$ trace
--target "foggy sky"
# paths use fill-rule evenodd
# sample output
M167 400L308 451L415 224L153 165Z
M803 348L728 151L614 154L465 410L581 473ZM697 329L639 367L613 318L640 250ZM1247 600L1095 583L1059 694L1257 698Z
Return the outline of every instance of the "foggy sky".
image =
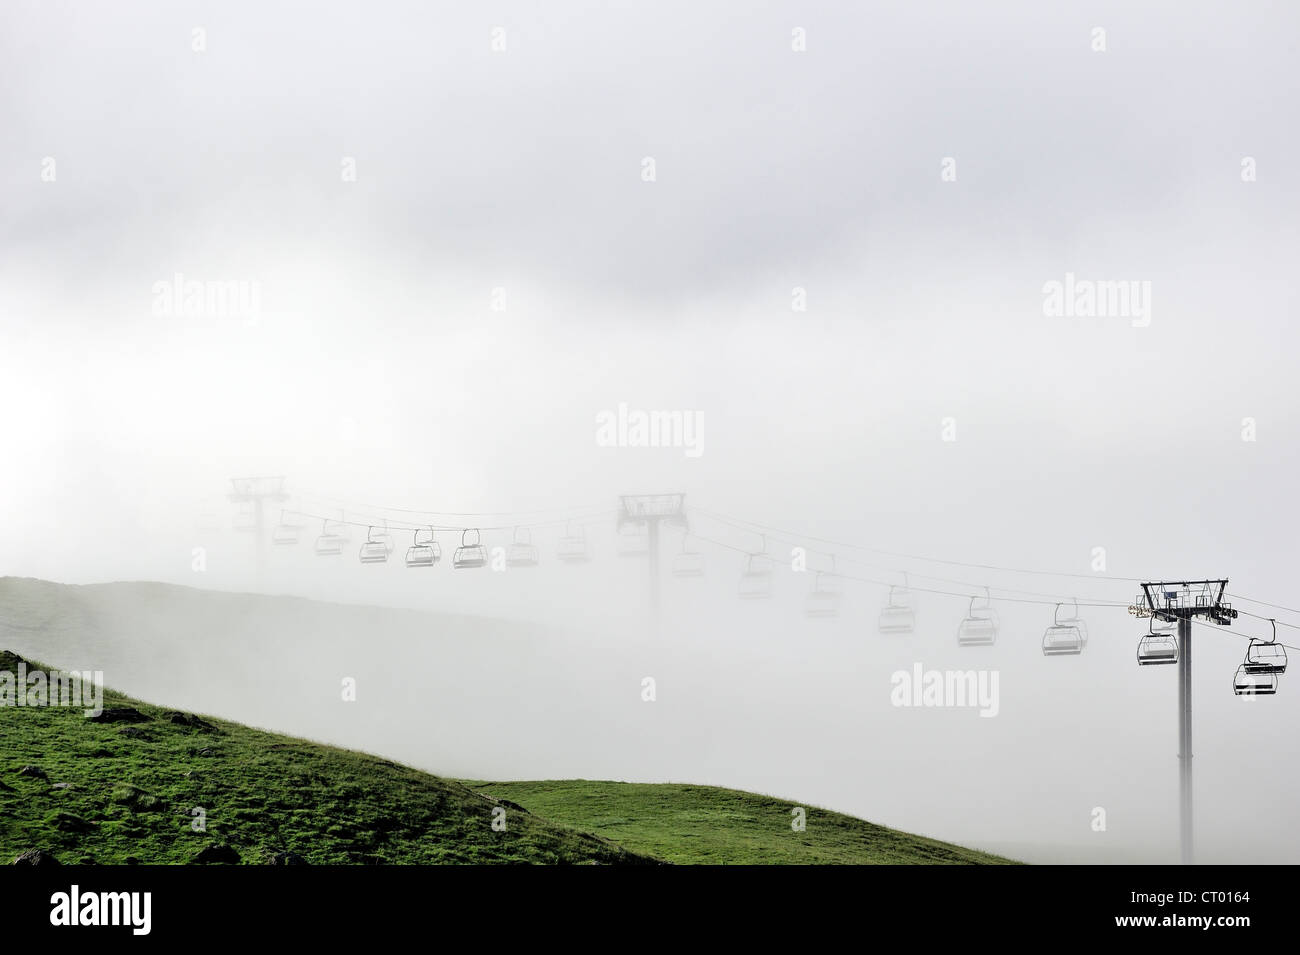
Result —
M675 490L700 507L836 540L953 560L1087 574L1099 546L1114 577L1230 576L1233 591L1296 607L1290 557L1297 407L1291 378L1296 332L1296 10L1288 4L834 4L658 5L613 10L596 3L458 5L94 4L15 2L0 11L0 390L6 416L0 573L72 582L144 579L497 617L555 627L572 654L611 653L642 623L641 568L602 562L584 585L545 566L525 585L432 572L439 585L414 586L403 568L318 567L307 553L276 554L267 579L254 577L247 542L201 524L209 512L229 526L228 477L284 473L296 494L451 513L613 506L620 492ZM712 719L713 732L637 763L614 737L598 745L555 736L526 762L527 774L673 778L766 789L953 839L1089 844L1086 811L1108 799L1162 830L1127 829L1129 844L1169 841L1175 767L1172 683L1159 695L1131 660L1139 623L1106 610L1072 679L1045 690L1038 644L1050 607L1015 608L993 658L1003 670L1003 715L964 726L887 707L893 666L977 666L950 646L963 601L931 597L916 651L844 672L834 650L875 642L881 587L851 586L832 648L810 635L796 603L809 582L787 577L782 616L736 605L739 554L713 547L705 596L667 608L678 673L695 694L674 719ZM1300 794L1289 688L1244 710L1229 688L1245 639L1207 631L1198 644L1198 760L1204 838L1222 852L1300 851L1294 826L1253 841L1239 833L1239 805L1283 806ZM700 413L704 452L597 446L595 416L619 405ZM1150 326L1117 317L1045 317L1042 289L1066 276L1151 283ZM174 277L258 283L258 319L154 314L154 285ZM973 584L1128 600L1125 583L1011 575L881 558L887 568L957 577ZM441 772L509 776L510 759L420 748L397 731L347 741ZM1068 699L1070 752L1049 734ZM611 669L583 667L603 700ZM956 793L988 792L974 816ZM209 548L208 571L192 571L193 548ZM791 311L792 288L806 288L807 311ZM331 727L285 713L285 728ZM1242 182L1242 158L1256 160L1258 181ZM806 29L807 51L791 51L793 28ZM957 181L941 181L944 157L956 159ZM356 182L341 181L343 158L355 158ZM1106 29L1106 52L1091 50L1093 28ZM238 719L238 692L216 698ZM712 528L735 547L759 542ZM607 555L612 529L591 527Z

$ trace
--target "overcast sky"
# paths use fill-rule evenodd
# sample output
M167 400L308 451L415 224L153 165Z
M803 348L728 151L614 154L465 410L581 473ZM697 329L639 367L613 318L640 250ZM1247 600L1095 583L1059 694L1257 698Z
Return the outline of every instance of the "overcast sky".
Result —
M0 573L73 582L149 579L492 615L612 632L633 615L609 587L412 589L396 568L322 576L304 552L258 582L229 525L224 482L236 474L286 474L303 511L321 512L323 498L454 513L608 506L627 491L680 490L702 508L833 539L974 563L1092 574L1095 547L1106 548L1106 576L1231 576L1236 592L1298 607L1293 569L1297 225L1297 9L1290 3L709 4L372 4L335 9L305 3L5 3L0 15L0 399L6 409ZM1206 637L1204 745L1226 760L1241 751L1237 728L1278 760L1215 798L1280 803L1300 795L1289 688L1241 722L1228 682L1245 640L1217 632ZM698 415L701 451L599 446L595 418L620 405ZM713 549L709 598L674 625L697 641L722 632L729 647L759 623L733 606L739 554ZM1141 315L1048 315L1044 287L1069 275L1146 290ZM1095 668L1079 695L1121 728L1173 712L1172 682L1158 700L1116 692L1151 674ZM1127 600L1128 583L1014 575L881 558L885 566L1004 587ZM749 757L695 753L644 774L758 786L782 762L753 741ZM875 819L856 774L835 766L850 733L784 783ZM816 705L836 662L809 663L806 682L738 696L728 713L742 725L774 694ZM256 309L166 307L178 281L241 284ZM1035 608L999 663L1032 683L1045 608ZM1008 831L1024 803L1007 799L1001 825L936 811L929 828L968 838ZM1130 670L1136 624L1120 610L1093 625ZM861 586L852 623L870 641L883 590ZM1172 784L1173 734L1163 732L1137 747ZM986 784L1036 785L1012 748ZM1042 714L1020 706L993 721L1029 738ZM949 641L962 601L934 604L934 640ZM911 787L875 796L922 828ZM599 776L609 754L566 754L565 771ZM861 693L887 693L887 671L864 673ZM713 527L732 547L758 547L758 538ZM191 567L198 546L214 557L203 579ZM1042 822L1042 839L1087 841ZM627 566L592 571L607 584Z

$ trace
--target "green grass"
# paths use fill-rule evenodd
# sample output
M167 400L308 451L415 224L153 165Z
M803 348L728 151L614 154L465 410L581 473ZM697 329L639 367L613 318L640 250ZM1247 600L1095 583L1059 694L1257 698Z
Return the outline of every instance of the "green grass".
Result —
M106 690L104 707L134 707L151 719L135 725L144 735L124 736L118 731L127 724L93 722L72 707L0 707L0 864L31 848L49 849L64 864L93 859L98 864L191 862L204 847L230 845L245 863L266 863L275 852L293 852L314 864L527 863L607 863L645 861L600 838L508 808L504 833L492 830L492 800L459 784L375 757L207 718L211 730L169 721L167 711ZM193 807L204 808L207 832L193 832ZM0 651L0 670L16 671L18 658ZM24 766L39 766L46 777L19 774Z
M754 793L714 787L677 784L646 784L568 780L537 782L468 782L473 789L510 801L546 818L608 838L630 850L680 864L1005 864L1010 860L886 828L851 816ZM805 831L792 831L792 809L801 805L806 810Z
M133 707L148 719L130 723L91 721L79 706L0 707L0 865L29 849L49 849L60 862L175 864L193 862L204 849L231 847L243 863L267 863L278 853L291 852L314 864L568 863L1003 863L995 856L888 829L845 815L808 806L805 832L791 830L791 801L716 787L571 781L469 784L444 779L377 757L149 705L105 689L105 708ZM19 658L0 650L0 670L17 671ZM506 830L498 833L492 827L493 809L505 809ZM206 831L194 831L195 807L203 809ZM47 668L29 661L28 671Z

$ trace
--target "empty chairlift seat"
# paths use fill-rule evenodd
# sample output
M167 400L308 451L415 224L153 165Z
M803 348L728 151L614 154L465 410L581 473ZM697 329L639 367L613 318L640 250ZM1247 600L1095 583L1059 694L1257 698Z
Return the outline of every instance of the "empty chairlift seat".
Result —
M904 634L913 633L915 626L915 613L911 604L911 595L907 587L890 586L886 605L879 614L878 626L881 634Z
M391 536L382 531L376 532L374 528L370 526L367 536L367 540L362 543L359 553L359 561L364 564L386 563L392 548Z
M293 546L299 543L302 529L301 525L286 521L282 511L280 521L272 531L272 543L276 546Z
M314 551L317 556L337 556L342 555L347 539L342 535L335 532L327 520L322 527L322 533L317 537L314 547Z
M761 599L771 597L773 588L773 562L771 557L764 552L747 554L742 571L739 589L739 596L744 599Z
M461 544L453 554L453 568L458 569L466 569L481 568L487 564L487 553L485 547L481 544L480 533L475 529L465 529L462 534ZM471 533L473 537L472 543L470 539Z
M704 554L689 550L683 544L683 550L674 556L672 564L672 574L678 578L695 578L704 576Z
M585 532L581 525L571 525L566 526L564 535L560 537L557 549L557 557L562 563L571 564L587 563L591 559Z
M1153 619L1152 629L1140 638L1137 650L1137 663L1143 666L1177 664L1179 657L1179 649L1176 637L1172 632L1156 630Z
M1248 672L1282 674L1286 672L1287 656L1284 646L1276 642L1276 620L1270 620L1273 627L1273 638L1268 641L1252 638L1247 650L1243 665Z
M1276 672L1268 671L1252 671L1244 663L1236 669L1233 684L1234 694L1240 696L1252 696L1275 695L1278 688L1278 676Z
M805 615L810 618L821 619L837 617L840 611L841 592L834 577L827 577L819 571L815 576L813 586L805 601Z
M1045 630L1042 642L1042 650L1045 656L1054 656L1077 655L1081 653L1084 645L1084 636L1076 618L1062 617L1060 611L1063 605L1058 603L1054 611L1054 622Z
M413 533L413 542L406 552L405 563L408 568L419 568L436 566L441 557L441 547L435 539L433 529L424 530L418 529Z
M625 521L619 524L617 531L617 552L620 557L637 557L646 556L649 551L649 531L648 526L645 522Z
M539 560L538 549L531 542L530 531L526 528L515 528L511 545L507 552L506 561L507 566L512 568L537 567Z
M959 646L985 646L994 644L997 638L999 626L997 611L991 606L991 598L986 587L986 598L971 597L966 616L959 625L957 636Z

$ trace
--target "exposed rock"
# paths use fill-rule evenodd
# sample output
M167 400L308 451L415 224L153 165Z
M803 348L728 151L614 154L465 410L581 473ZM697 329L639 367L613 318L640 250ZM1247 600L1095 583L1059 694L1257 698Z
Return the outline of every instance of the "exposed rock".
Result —
M57 790L70 790L76 788L73 784L65 782L53 783L51 788Z
M60 832L79 833L85 833L93 831L95 827L93 823L77 815L67 812L59 812L49 819L49 824Z
M216 728L213 725L202 719L194 715L177 711L169 711L163 714L163 718L174 724L188 726L199 729L206 730L212 730Z
M35 765L25 765L18 770L18 775L23 776L32 777L44 779L48 778L46 771L40 767Z
M143 739L149 739L151 738L146 731L134 726L126 726L118 730L119 735L130 738Z
M99 713L86 717L89 721L97 723L114 723L118 722L135 723L150 722L150 718L136 709L129 707L121 707L119 708L105 708Z
M47 850L38 849L33 849L22 853L16 857L13 863L15 865L61 865L55 856Z
M204 848L191 860L191 864L237 864L241 861L239 854L231 847L227 845L209 845Z

